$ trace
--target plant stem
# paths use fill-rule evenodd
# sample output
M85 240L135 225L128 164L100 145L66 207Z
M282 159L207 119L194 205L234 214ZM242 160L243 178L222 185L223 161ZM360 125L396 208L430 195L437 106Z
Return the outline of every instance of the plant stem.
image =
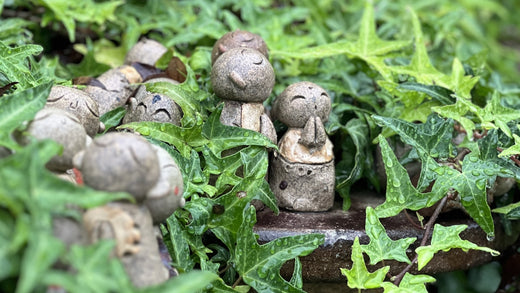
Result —
M236 280L232 286L232 288L235 288L242 280L242 276L238 276L240 277Z
M429 238L434 224L440 213L446 205L449 195L445 195L439 203L434 212L428 221L425 226L425 231L421 242L419 247L425 246ZM413 265L417 263L418 256L417 253L411 263L396 276L394 281L394 285L398 286L402 280L405 274L411 269Z

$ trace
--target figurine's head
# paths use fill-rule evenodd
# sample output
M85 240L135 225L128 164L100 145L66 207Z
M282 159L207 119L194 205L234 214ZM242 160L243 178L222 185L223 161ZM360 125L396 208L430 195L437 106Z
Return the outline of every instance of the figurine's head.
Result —
M50 107L62 109L76 115L90 137L94 137L98 132L104 130L104 124L99 119L99 113L98 104L90 96L90 95L81 90L75 88L58 85L52 86L52 88L46 103L46 107Z
M214 45L211 56L212 64L224 53L234 48L249 48L257 50L267 58L268 58L268 49L266 44L262 37L256 34L254 34L248 31L240 30L235 30L235 31L224 34Z
M57 155L50 159L46 166L49 170L59 172L64 172L69 169L73 169L73 157L85 148L90 139L87 135L84 128L76 116L64 110L56 108L44 108L37 113L34 119L28 126L27 131L28 135L40 140L46 139L50 139L55 141L63 146L63 151L61 155ZM30 139L26 136L22 136L20 140L22 144L28 143Z
M144 203L150 211L154 224L159 224L166 220L177 208L184 207L185 201L183 197L183 178L180 170L175 161L168 152L159 146L153 145L153 147L157 153L160 166L160 174L159 181L155 188L157 189L164 188L168 188L168 191L165 196L158 197L148 196ZM165 194L162 191L156 190L155 194Z
M316 84L309 82L299 82L290 85L278 96L273 105L273 115L279 120L289 127L299 128L303 128L310 117L315 116L319 117L323 122L327 121L331 108L331 101L329 96L325 90Z
M264 102L270 95L275 82L275 76L273 68L265 56L256 50L247 48L234 48L224 53L217 60L213 66L211 74L211 78L214 92L219 98L227 100L233 100L245 102Z
M97 190L129 192L138 202L142 202L150 193L159 180L160 170L157 155L151 144L137 134L112 132L96 138L85 150L74 157L74 166L81 172L85 184Z
M136 93L135 98L130 98L128 110L122 122L125 123L140 121L146 121L165 122L180 126L181 125L182 111L173 99L163 94L152 93L146 90L146 86L142 84ZM170 79L153 79L147 82L155 82L167 80L171 81L173 83L178 83Z

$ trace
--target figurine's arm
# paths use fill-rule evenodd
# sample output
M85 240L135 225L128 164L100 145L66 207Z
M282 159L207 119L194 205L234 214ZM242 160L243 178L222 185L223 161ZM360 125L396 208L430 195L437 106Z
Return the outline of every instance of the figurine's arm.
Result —
M323 124L321 120L318 116L313 116L308 119L302 132L301 138L299 139L299 143L311 149L321 148L325 143L327 139L327 135Z
M265 113L260 116L260 133L266 136L275 144L277 144L277 135L273 124L269 117Z

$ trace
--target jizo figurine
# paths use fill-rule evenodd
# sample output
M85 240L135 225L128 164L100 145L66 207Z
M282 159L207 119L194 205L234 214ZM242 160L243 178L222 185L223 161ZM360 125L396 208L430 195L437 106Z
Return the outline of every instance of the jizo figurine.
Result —
M85 184L98 190L127 192L136 200L136 204L123 202L115 202L89 210L84 215L84 224L89 241L93 243L102 239L114 239L116 243L115 253L121 260L133 284L138 287L145 287L162 283L169 277L168 271L163 264L159 253L157 240L154 231L153 220L162 221L170 215L176 208L185 205L182 196L182 177L172 179L172 176L181 176L173 160L167 160L161 163L160 157L170 156L156 149L142 137L131 133L117 133L113 132L96 138L86 150L75 157L74 162L75 167L80 170ZM157 211L157 217L153 216Z
M270 164L269 177L269 183L278 201L279 207L297 211L325 211L331 208L334 202L334 192L335 175L333 146L326 133L323 123L327 121L331 108L331 101L329 96L323 88L311 82L299 82L289 86L275 99L273 107L273 115L289 127L279 142L279 153L275 153Z
M127 112L123 119L123 123L142 121L167 122L179 126L181 125L182 111L179 105L171 98L163 94L153 93L146 90L146 85L141 85L136 92L135 97L129 98ZM146 83L161 82L168 82L174 84L178 84L177 81L167 78L155 78L147 81Z
M211 78L215 94L224 101L224 106L220 118L221 123L225 125L240 127L256 131L266 136L275 143L277 139L275 130L272 122L265 112L264 107L262 103L269 97L273 88L275 80L274 70L267 59L263 54L256 50L248 48L234 48L222 54L215 62L212 69Z
M224 53L234 48L249 48L257 50L267 58L268 58L268 48L264 40L259 35L251 33L252 32L241 30L235 30L235 31L226 33L218 40L216 42L213 47L211 56L212 64Z

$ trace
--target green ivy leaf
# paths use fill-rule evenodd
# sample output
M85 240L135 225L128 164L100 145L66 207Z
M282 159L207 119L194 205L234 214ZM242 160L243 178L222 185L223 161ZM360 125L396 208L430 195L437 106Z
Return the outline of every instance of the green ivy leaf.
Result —
M365 8L361 21L358 39L356 42L341 41L307 48L295 51L282 51L272 50L273 56L278 57L305 59L319 59L336 55L347 54L349 57L362 59L379 72L385 80L393 80L392 73L389 66L386 65L384 61L388 56L389 53L399 50L409 45L410 41L386 41L379 38L376 32L376 25L374 17L374 8L371 1L366 1Z
M408 174L405 168L400 164L385 138L381 134L379 137L379 143L381 148L381 152L387 176L387 180L386 201L375 209L376 213L379 218L389 217L397 215L404 209L418 210L432 205L442 197L436 196L435 198L432 193L420 193L412 185Z
M52 87L52 83L46 83L36 87L16 92L11 95L0 97L0 129L3 129L0 133L0 145L6 146L13 149L17 149L20 147L11 139L11 134L22 122L33 119L37 112L43 108Z
M301 289L303 288L302 269L302 265L300 260L299 257L296 257L294 267L293 274L290 281L291 285L292 285L297 288Z
M459 234L467 228L467 225L457 225L446 227L435 223L431 244L427 246L417 247L416 252L418 256L418 269L420 270L433 258L434 254L441 250L444 251L448 251L453 248L459 248L466 252L470 249L488 252L495 256L501 254L497 251L486 247L481 247L469 241L460 239Z
M384 293L429 293L424 283L431 283L437 281L433 277L426 275L413 275L409 273L406 273L400 283L398 287L389 282L385 282L381 285L384 289Z
M118 107L104 114L100 117L100 121L105 125L105 129L103 133L101 134L104 134L110 130L110 129L119 125L124 117L126 113L126 109L123 107Z
M436 85L429 85L413 82L406 82L398 85L398 88L404 89L406 90L425 93L432 98L437 101L444 105L452 104L455 103L455 99L451 96L455 93L454 92L444 87Z
M514 144L508 148L504 149L498 156L499 157L509 157L511 156L520 154L520 136L513 134Z
M505 214L506 218L511 220L515 220L520 219L520 202L516 202L502 207L493 209L492 212L503 214Z
M277 149L277 146L270 141L267 137L255 131L242 128L224 125L219 121L220 117L221 109L212 113L206 122L203 126L202 131L203 136L208 140L207 146L213 153L219 155L224 150L230 149L235 147L251 145L254 146L260 146L268 148Z
M416 124L389 117L373 116L375 121L385 126L398 133L403 142L412 146L416 149L422 164L420 177L417 185L417 189L421 190L428 186L436 178L436 174L432 171L439 166L434 159L445 160L452 156L454 148L452 141L453 134L453 121L449 119L445 120L433 114L428 117L426 123L422 124Z
M487 200L486 188L488 184L493 184L497 176L508 177L513 177L514 173L491 161L484 161L474 154L469 154L464 157L461 172L450 168L446 166L439 167L436 171L439 175L431 191L436 193L440 196L445 195L453 189L458 191L463 206L468 213L490 237L494 237L494 224L489 206Z
M252 231L253 226L256 221L256 213L254 207L244 209L243 221L238 233L241 237L237 237L236 256L235 264L237 269L244 281L258 292L278 292L282 293L295 292L304 292L282 278L279 271L283 263L296 257L307 255L324 242L324 235L316 234L310 234L279 238L272 241L266 244L258 245L255 235Z
M30 63L33 63L33 56L41 53L43 49L41 46L29 44L30 45L8 46L0 40L0 74L6 75L8 82L18 82L17 87L20 90L31 88L39 85L31 69Z
M158 293L164 292L187 293L197 292L206 288L209 284L215 280L219 279L217 274L206 271L190 271L192 272L185 273L170 279L166 282L160 285L153 287L142 289L137 292Z
M383 267L372 273L368 272L363 258L361 244L360 246L358 237L356 237L353 244L351 257L352 261L352 266L350 270L342 268L341 273L347 277L347 284L350 288L365 289L372 289L381 287L386 275L391 267L387 266Z
M186 230L184 230L176 216L172 215L167 219L166 224L167 230L169 234L168 241L170 254L172 258L172 266L180 270L180 272L188 272L192 270L195 265L193 261L190 257L190 252L189 245L186 239L188 238L186 234Z
M380 222L373 208L367 206L366 211L366 219L365 230L370 239L369 245L361 245L362 250L370 257L370 264L374 265L383 260L395 260L410 264L411 262L406 254L406 250L408 249L409 245L415 242L416 238L402 238L394 241L388 236L384 227Z

